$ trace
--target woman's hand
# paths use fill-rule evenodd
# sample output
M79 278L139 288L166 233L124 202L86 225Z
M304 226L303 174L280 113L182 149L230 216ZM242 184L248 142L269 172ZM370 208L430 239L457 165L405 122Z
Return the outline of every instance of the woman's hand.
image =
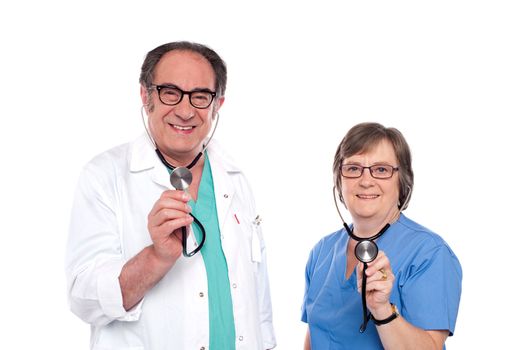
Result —
M376 319L384 319L391 316L390 297L394 283L395 277L391 268L389 260L383 251L380 250L375 260L369 263L366 272L367 279L366 292L366 296L367 306L369 310ZM363 265L361 261L358 265L358 290L361 294L362 281Z

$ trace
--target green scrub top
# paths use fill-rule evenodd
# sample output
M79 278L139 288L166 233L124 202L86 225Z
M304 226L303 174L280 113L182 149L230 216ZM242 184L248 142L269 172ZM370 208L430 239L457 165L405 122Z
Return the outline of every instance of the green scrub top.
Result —
M198 191L197 201L191 200L187 203L191 206L193 215L199 220L204 227L206 232L206 237L205 242L200 252L206 268L208 288L209 314L209 348L212 350L235 350L235 327L233 313L233 309L227 265L221 243L219 226L213 180L210 164L207 153L205 152L205 159L203 172ZM199 227L194 221L193 225L193 229L197 242L201 240L201 232Z

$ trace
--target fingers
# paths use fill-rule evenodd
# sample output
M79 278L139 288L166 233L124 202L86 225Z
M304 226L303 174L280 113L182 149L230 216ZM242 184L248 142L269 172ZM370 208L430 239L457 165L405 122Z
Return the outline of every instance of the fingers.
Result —
M192 223L193 219L189 214L191 212L191 208L187 203L190 198L188 194L182 191L170 190L162 193L161 197L156 201L152 209L148 215L148 228L154 240L159 236L165 236L169 235L174 231L181 227L189 225Z
M148 216L148 223L152 226L160 226L168 221L182 217L184 217L191 212L191 209L187 203L190 198L188 194L182 191L177 191L171 190L163 192L160 198L155 203Z
M370 312L374 314L385 308L389 309L390 297L393 289L395 278L389 261L383 251L379 251L377 258L373 261L369 263L365 272L367 278L366 285L366 296L367 306ZM362 288L362 283L363 263L360 263L358 267L358 290L361 294Z
M367 282L378 281L383 281L381 282L389 281L393 281L394 277L390 263L386 255L380 250L377 257L373 262L369 263L366 272L367 278Z
M389 261L387 257L383 251L379 251L378 255L375 260L369 263L366 270L367 282L367 286L366 288L368 292L375 290L381 291L385 291L392 288L395 278ZM358 289L361 293L362 276L363 270L363 263L358 263Z
M166 236L166 237L170 235L177 230L183 227L189 226L194 220L191 215L186 215L186 216L179 218L169 220L165 222L158 226L153 226L150 231L152 235L154 243L159 237Z

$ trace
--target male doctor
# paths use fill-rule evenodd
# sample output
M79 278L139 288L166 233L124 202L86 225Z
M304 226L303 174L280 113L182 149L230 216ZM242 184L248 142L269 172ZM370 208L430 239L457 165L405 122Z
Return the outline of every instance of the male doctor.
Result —
M152 349L156 350L197 349L225 350L234 349L270 349L276 346L274 333L264 245L252 193L244 175L214 140L207 142L224 100L227 76L225 62L207 46L189 42L172 42L158 47L148 53L142 67L140 77L140 92L148 126L147 132L131 143L119 146L97 156L85 166L79 180L72 212L66 262L69 300L72 312L91 325L91 349ZM175 167L190 167L192 182L187 192L176 190L170 185L170 172ZM205 229L205 241L198 253L189 258L182 253L182 227L188 227L187 247L197 248L203 234L193 215Z

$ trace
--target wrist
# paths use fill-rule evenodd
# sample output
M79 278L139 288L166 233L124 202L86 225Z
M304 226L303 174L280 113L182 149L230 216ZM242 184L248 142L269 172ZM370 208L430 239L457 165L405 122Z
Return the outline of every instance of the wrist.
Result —
M371 314L371 317L375 324L378 326L390 323L391 322L396 319L399 315L399 313L397 307L392 303L390 303L390 305L388 309L388 316L382 317L380 314L378 318L378 315L374 316L375 315Z
M163 257L159 254L154 245L151 245L147 247L148 253L148 258L150 261L150 265L154 266L155 270L163 270L167 271L168 270L173 266L177 259L178 259L179 255L176 257Z
M381 303L372 308L369 308L369 310L374 317L379 320L380 319L384 319L390 316L392 312L392 308L391 307L392 303L388 301L389 302L383 303Z

